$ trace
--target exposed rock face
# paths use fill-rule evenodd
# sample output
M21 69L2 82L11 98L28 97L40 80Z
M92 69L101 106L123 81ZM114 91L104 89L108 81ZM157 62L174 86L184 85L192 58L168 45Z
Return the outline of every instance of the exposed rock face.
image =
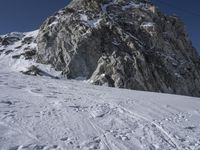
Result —
M37 39L38 48L37 55L37 61L46 64L50 64L67 76L69 78L85 77L95 84L131 89L152 91L181 94L185 95L200 96L200 60L198 55L191 43L186 32L183 24L179 18L172 16L165 16L159 12L159 10L149 2L140 0L73 0L68 6L61 10L53 16L49 17L42 25Z
M5 46L13 44L15 42L16 42L20 41L23 37L24 35L21 33L15 32L11 32L13 33L10 33L2 37L0 37L0 46Z

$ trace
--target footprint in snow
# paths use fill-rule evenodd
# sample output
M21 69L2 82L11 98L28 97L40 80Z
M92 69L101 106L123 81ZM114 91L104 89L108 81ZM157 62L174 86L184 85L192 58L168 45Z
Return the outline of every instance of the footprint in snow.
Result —
M51 91L52 94L63 94L63 93L56 91Z
M44 96L41 94L43 93L42 89L38 88L34 89L27 89L28 92L34 95L40 96Z
M22 89L26 88L26 86L20 85L16 86L11 86L11 88L16 89Z
M55 89L53 90L58 89L56 87L52 86L47 86L48 89Z
M64 137L59 140L63 141L66 141L70 138L66 137Z
M194 130L197 128L194 126L187 126L189 127L185 127L184 129L189 130L195 131Z
M8 100L9 101L0 101L0 103L8 105L8 106L13 105L13 102L12 102Z
M38 88L30 90L31 92L36 93L42 93L42 89Z
M72 105L70 106L68 106L68 107L73 109L74 111L79 112L86 112L88 109L88 107L86 106Z
M18 111L14 110L10 111L6 110L7 111L1 111L3 115L11 115L16 113Z
M60 148L56 145L51 146L39 145L34 144L30 144L25 146L21 145L10 148L8 149L11 150L57 150Z
M90 109L90 112L91 116L95 118L99 118L104 116L109 113L111 109L109 105L110 104L98 104L94 106L93 105Z
M103 150L103 143L102 143L100 138L99 137L95 137L90 140L82 143L81 145L81 149L84 150L101 150L102 149Z
M3 85L7 85L6 86L10 84L6 83L3 83Z
M123 129L119 129L111 130L109 131L111 135L112 135L116 138L123 141L130 140L132 132L131 130L127 130L129 129L127 128Z
M51 99L57 99L58 97L54 95L47 95L44 97Z
M76 138L62 137L64 138L59 139L66 144L67 144L77 149L80 149L80 146L78 140L77 142L77 138Z

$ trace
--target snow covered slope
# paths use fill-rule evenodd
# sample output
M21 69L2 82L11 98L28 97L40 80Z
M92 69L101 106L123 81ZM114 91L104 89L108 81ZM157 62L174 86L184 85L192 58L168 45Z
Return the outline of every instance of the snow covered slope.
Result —
M104 87L91 85L83 81L53 79L48 77L32 76L24 75L9 69L8 61L6 64L6 59L7 55L3 55L0 61L0 150L93 150L97 149L102 150L200 150L200 99L198 98L180 96L137 91Z
M22 71L32 63L28 60L25 61L25 58L21 58L24 56L22 54L26 51L30 51L35 49L36 48L36 44L34 41L34 40L37 35L38 31L32 31L34 32L24 33L10 33L0 37L2 38L2 42L0 44L0 55L1 59L0 60L2 66L4 62L4 64L5 68L7 66L14 70L18 71Z
M31 66L35 66L46 73L52 76L59 76L61 72L57 72L49 65L45 65L37 63L36 64L35 57L36 51L37 49L36 38L38 34L38 30L37 30L29 32L23 33L14 32L1 36L0 37L0 65L5 67L3 69L11 70L17 72L26 72Z

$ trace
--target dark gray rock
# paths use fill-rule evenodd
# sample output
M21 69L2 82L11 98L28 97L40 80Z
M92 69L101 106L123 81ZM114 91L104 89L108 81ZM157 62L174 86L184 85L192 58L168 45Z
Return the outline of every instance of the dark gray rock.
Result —
M25 61L26 60L33 59L33 58L36 54L36 50L34 49L29 49L20 54L14 55L11 57L14 59L18 59L22 56L24 56Z
M22 71L20 72L26 75L39 76L46 76L54 79L58 79L60 78L51 75L37 67L38 66L33 65L31 66L25 71Z
M34 42L32 41L36 40L32 37L26 37L22 40L22 44L30 44Z
M3 40L3 39L4 38L0 37L0 46L1 44Z
M12 50L9 50L5 51L5 54L8 55L14 51Z
M48 18L41 27L37 40L38 49L36 58L38 63L50 64L57 70L62 71L69 78L85 77L95 84L122 88L180 94L196 96L200 96L200 68L199 57L188 36L183 23L177 16L165 16L153 5L149 2L144 0L79 0L73 0L67 7L58 11L55 15Z
M0 45L7 46L13 44L15 42L20 41L23 37L24 35L22 33L12 32L14 33L10 33L2 37L0 37Z

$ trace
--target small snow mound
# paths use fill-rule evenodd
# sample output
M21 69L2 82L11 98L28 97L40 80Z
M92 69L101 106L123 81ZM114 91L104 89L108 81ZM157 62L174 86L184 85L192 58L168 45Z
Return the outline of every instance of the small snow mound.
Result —
M108 104L100 104L102 105L97 105L93 107L91 107L91 113L92 117L96 118L105 116L108 112L109 114L110 109L111 109Z

